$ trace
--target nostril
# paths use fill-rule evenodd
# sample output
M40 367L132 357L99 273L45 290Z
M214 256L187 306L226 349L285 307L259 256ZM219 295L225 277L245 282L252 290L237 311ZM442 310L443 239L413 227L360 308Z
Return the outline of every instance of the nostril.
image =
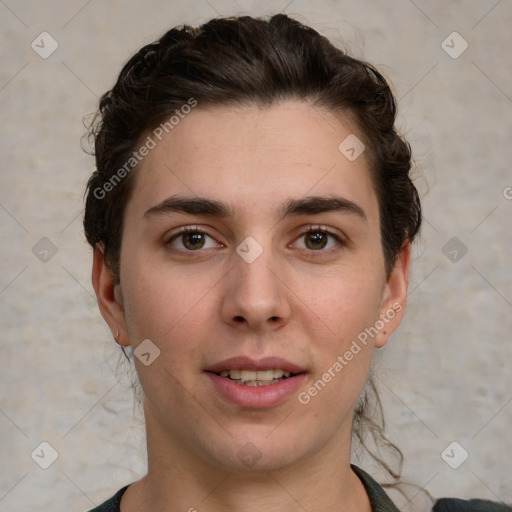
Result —
M276 316L272 316L270 319L270 321L271 321L275 322L279 320L280 319Z
M235 315L234 320L239 323L243 323L245 321L243 317L241 316L236 316Z

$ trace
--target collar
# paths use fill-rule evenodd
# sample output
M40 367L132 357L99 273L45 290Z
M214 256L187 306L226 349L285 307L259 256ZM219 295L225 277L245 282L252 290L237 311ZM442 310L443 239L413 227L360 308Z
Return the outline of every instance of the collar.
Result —
M381 485L380 485L367 473L357 466L351 464L351 467L363 484L368 495L370 501L372 512L400 512L396 506L385 492Z

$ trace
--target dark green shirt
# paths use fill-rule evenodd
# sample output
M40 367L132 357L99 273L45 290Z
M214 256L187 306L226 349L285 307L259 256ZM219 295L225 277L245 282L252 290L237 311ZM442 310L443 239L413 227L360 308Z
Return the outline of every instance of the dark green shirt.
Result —
M433 512L512 512L512 507L500 503L477 499L468 500L464 500L453 498L443 498L436 501L433 508ZM354 465L350 465L364 485L370 501L372 512L400 512L382 488L371 476L361 469ZM90 511L91 512L120 512L120 505L121 499L128 486L126 486L119 491L108 501Z

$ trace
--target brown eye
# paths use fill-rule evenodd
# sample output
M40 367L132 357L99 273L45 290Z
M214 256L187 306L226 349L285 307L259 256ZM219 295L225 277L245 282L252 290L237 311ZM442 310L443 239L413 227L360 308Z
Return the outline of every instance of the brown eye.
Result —
M293 245L297 248L310 251L322 252L322 253L342 247L346 245L343 238L339 235L326 228L313 226L296 239Z
M329 234L322 232L311 232L304 235L305 239L305 244L308 249L315 250L323 249L327 245Z
M182 243L184 247L190 250L195 250L203 248L205 241L205 237L204 233L196 232L188 232L181 235L182 239Z
M192 228L187 228L172 237L166 244L173 246L177 249L190 252L213 248L222 246L211 236L199 229Z

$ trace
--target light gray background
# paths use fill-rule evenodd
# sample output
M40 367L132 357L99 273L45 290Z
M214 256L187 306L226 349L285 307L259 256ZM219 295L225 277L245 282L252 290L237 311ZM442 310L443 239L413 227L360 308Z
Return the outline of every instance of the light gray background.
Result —
M23 511L69 512L89 509L144 472L143 425L135 418L126 367L116 370L119 352L99 314L90 283L91 254L81 230L84 186L94 163L81 149L82 116L95 110L99 96L111 86L125 60L140 47L179 23L197 24L217 15L287 13L313 25L339 45L342 40L355 56L374 62L394 85L400 108L399 125L413 146L426 218L421 241L416 247L406 320L383 353L377 379L385 406L390 435L405 454L404 477L438 496L480 497L512 503L511 461L512 385L511 358L512 297L511 250L512 183L512 81L511 64L512 4L510 0L417 0L259 1L203 0L181 3L168 1L0 0L1 60L0 81L1 140L0 203L0 314L2 323L0 429L1 457L0 512ZM42 59L30 46L42 31L48 31L60 46L48 59ZM42 440L51 443L59 458L45 471L30 456ZM458 469L451 469L440 453L455 440L470 454ZM459 58L451 58L440 45L455 30L470 46ZM442 248L454 236L468 249L458 262L449 261ZM45 263L31 249L44 236L57 247L57 253ZM459 51L461 41L449 38L447 43ZM462 454L457 447L452 460Z

